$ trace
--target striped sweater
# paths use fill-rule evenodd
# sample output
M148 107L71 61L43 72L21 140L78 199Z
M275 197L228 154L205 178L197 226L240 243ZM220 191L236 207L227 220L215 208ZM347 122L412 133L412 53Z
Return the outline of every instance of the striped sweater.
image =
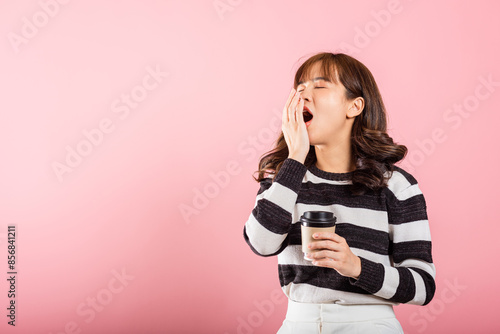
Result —
M352 173L331 173L320 170L314 164L308 168L303 163L287 158L273 180L269 178L261 181L255 205L244 227L244 238L254 252L262 256L278 255L278 268L281 287L288 298L297 302L353 304L395 304L404 303L423 305L429 303L435 292L435 268L432 261L430 232L424 198L415 178L396 165L385 189L357 196L351 194L349 188ZM337 218L336 233L345 238L352 252L361 258L361 273L357 280L341 275L333 269L315 266L303 258L299 218L306 211L332 211Z

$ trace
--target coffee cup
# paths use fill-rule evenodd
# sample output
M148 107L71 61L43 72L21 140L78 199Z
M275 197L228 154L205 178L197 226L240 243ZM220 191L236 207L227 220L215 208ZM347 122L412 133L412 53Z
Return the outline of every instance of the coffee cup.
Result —
M317 240L312 237L314 233L321 232L328 232L335 233L335 228L336 218L332 212L322 211L308 211L303 213L299 220L301 224L301 232L302 250L304 254L304 259L312 262L312 259L306 257L305 254L308 253L312 253L320 251L322 249L313 249L315 250L308 249L308 245L313 242Z

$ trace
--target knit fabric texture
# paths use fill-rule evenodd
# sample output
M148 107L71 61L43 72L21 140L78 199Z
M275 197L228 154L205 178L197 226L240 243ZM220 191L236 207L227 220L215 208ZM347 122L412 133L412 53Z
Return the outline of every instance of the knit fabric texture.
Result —
M433 298L435 290L435 267L432 260L430 232L425 199L414 177L399 167L395 166L385 189L356 196L350 193L352 173L331 173L320 170L313 164L309 168L294 159L286 159L275 177L261 180L254 207L244 227L243 236L253 252L261 256L277 256L280 285L287 297L296 302L314 303L365 304L396 304L403 303L426 305ZM304 258L301 248L301 231L300 216L307 211L331 211L337 218L336 233L346 239L351 251L361 259L361 275L356 279L343 276L333 269L315 266Z

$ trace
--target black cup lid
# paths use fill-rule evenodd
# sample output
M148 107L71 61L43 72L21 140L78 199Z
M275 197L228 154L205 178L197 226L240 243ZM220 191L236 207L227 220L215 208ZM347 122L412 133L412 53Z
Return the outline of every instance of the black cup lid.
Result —
M324 211L307 211L301 216L300 221L303 226L316 227L330 227L335 226L336 221L336 217L334 216L332 212Z

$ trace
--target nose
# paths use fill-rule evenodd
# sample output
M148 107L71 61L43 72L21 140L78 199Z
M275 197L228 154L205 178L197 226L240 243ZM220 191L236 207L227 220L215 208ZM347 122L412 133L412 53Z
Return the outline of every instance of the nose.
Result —
M308 84L310 85L306 85L302 90L301 95L302 99L306 100L306 101L310 102L311 98L312 90L312 85Z

